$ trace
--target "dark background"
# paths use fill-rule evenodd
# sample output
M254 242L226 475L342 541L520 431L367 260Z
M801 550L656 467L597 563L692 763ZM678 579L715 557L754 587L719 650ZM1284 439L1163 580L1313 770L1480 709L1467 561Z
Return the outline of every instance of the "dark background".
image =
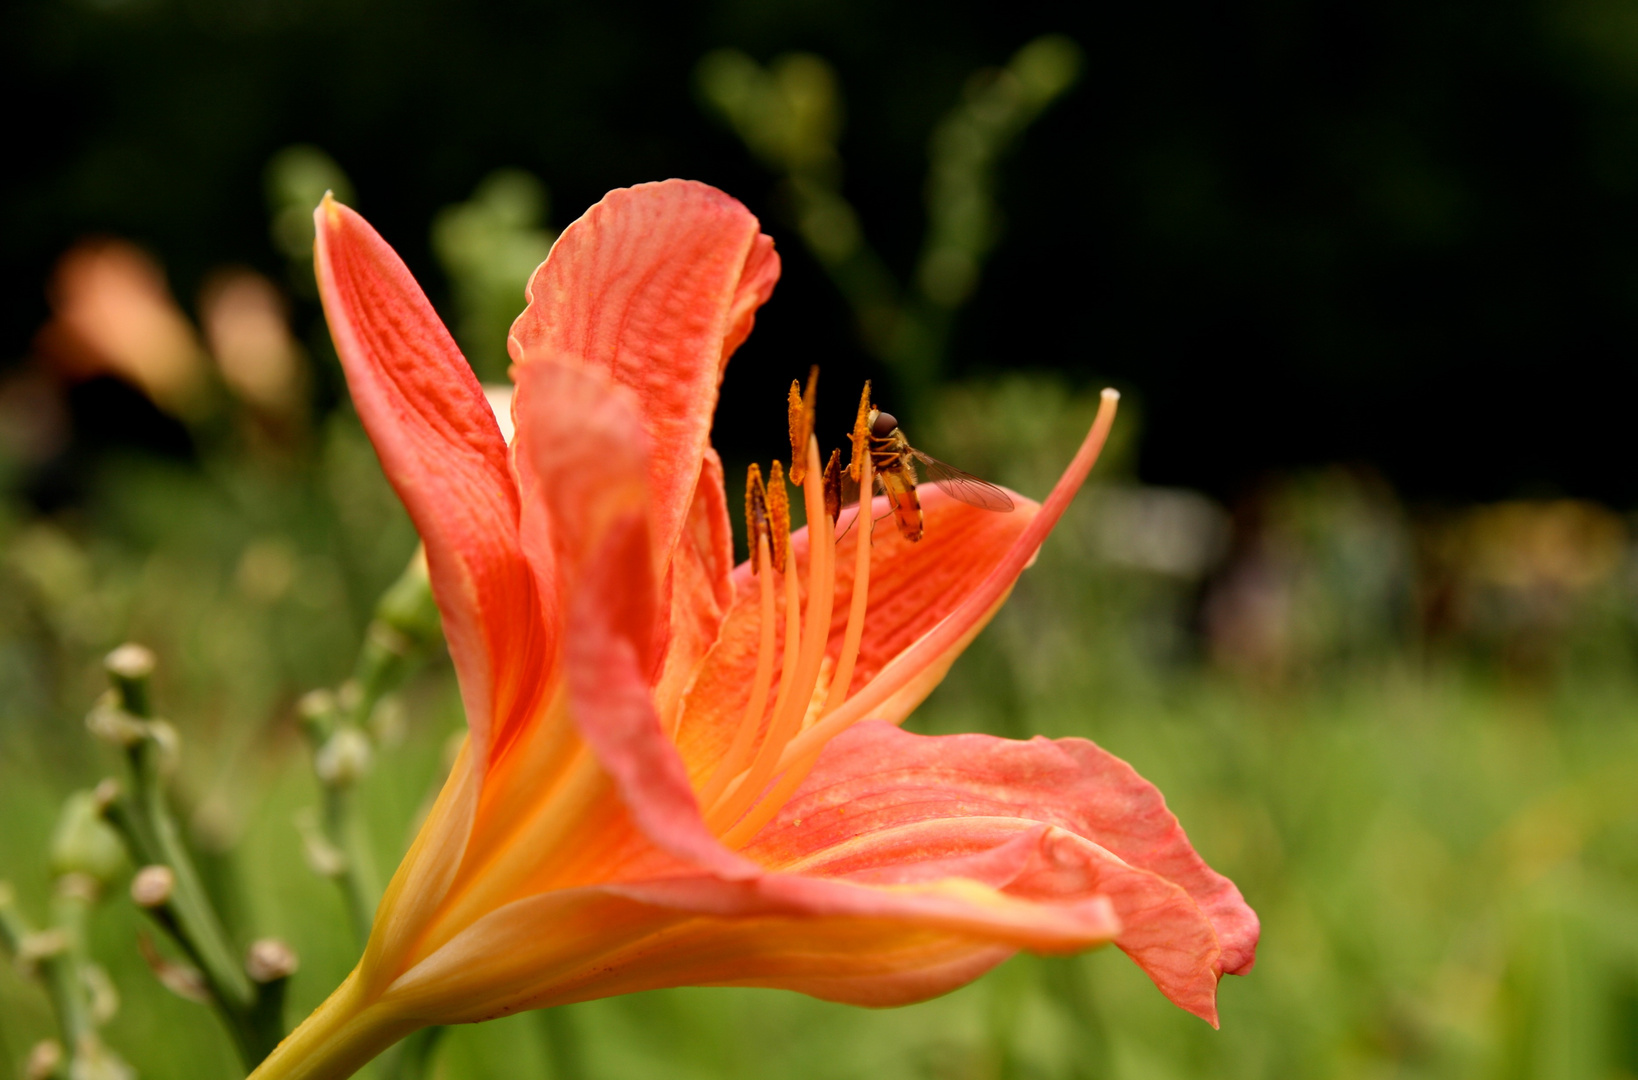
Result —
M1453 0L1358 4L1263 2L1038 5L862 2L529 4L466 0L10 0L0 18L0 67L9 162L0 171L0 365L22 360L47 313L43 285L55 258L80 235L106 232L133 238L162 258L185 305L209 266L241 261L280 271L268 237L261 170L279 147L309 141L330 151L352 178L361 207L443 304L443 284L427 245L428 220L498 165L523 166L550 185L557 228L611 187L675 174L709 181L744 199L779 239L787 274L738 369L765 373L730 385L734 410L816 361L868 370L843 301L768 205L773 180L691 95L690 73L703 52L731 44L764 61L788 49L816 51L837 66L848 105L846 189L874 242L904 274L920 242L926 135L971 74L1045 31L1069 33L1086 52L1084 79L1027 134L1002 175L1008 230L955 334L954 374L1057 367L1079 382L1105 378L1136 392L1143 416L1140 476L1230 495L1270 471L1339 460L1375 466L1412 499L1442 501L1558 492L1638 505L1630 439L1638 317L1638 14L1609 0L1564 4ZM80 428L118 421L82 394Z

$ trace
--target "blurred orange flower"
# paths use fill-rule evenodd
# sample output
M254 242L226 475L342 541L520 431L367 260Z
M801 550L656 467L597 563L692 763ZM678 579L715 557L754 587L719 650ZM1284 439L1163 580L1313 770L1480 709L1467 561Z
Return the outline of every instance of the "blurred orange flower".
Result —
M286 301L269 279L249 269L234 268L217 271L206 283L200 294L200 319L209 348L231 393L270 416L283 416L299 411L306 373L302 353L289 328Z
M207 387L205 356L194 330L173 299L159 265L134 245L118 239L81 242L60 258L48 291L55 318L40 332L39 345L44 355L68 377L79 379L108 374L130 382L158 406L176 416L189 416L203 404Z
M469 743L380 905L365 955L345 983L254 1073L255 1077L344 1077L409 1030L662 986L741 985L790 988L836 1001L885 1006L922 1000L966 983L1019 949L1060 954L1112 941L1132 955L1174 1002L1214 1023L1219 976L1250 969L1259 929L1236 887L1201 861L1154 787L1089 741L915 736L897 728L995 611L1086 477L1114 418L1112 393L1078 454L1044 504L1018 497L1014 514L984 513L925 488L926 538L917 545L855 527L843 539L824 507L817 446L802 423L792 425L811 526L787 537L780 527L784 480L753 490L753 562L734 568L722 468L708 441L720 377L780 273L772 243L741 204L703 184L672 181L613 192L565 232L528 287L529 306L513 328L515 439L508 449L474 376L399 258L357 214L329 199L318 209L317 269L326 311L360 416L420 532L469 720Z

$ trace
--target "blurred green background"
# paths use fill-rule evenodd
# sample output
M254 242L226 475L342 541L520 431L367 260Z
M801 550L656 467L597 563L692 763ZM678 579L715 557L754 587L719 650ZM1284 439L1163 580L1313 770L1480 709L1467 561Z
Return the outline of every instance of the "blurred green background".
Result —
M1623 2L1100 6L763 3L553 5L402 0L17 0L0 13L0 68L12 154L0 184L0 874L37 925L62 887L48 853L64 799L121 767L82 722L105 687L101 656L127 639L155 650L155 707L179 732L175 808L237 947L276 934L299 954L288 1015L300 1017L345 975L358 950L343 893L319 874L333 852L298 700L346 683L377 604L416 544L351 412L311 285L309 211L327 187L360 208L409 261L486 382L504 379L504 332L555 232L610 187L677 174L716 183L749 204L779 243L786 274L727 381L716 436L734 474L783 445L782 387L817 362L834 403L866 376L929 452L1038 498L1075 448L1106 381L1127 394L1112 450L1009 604L911 724L918 730L1090 736L1158 783L1206 859L1237 882L1265 922L1257 969L1223 984L1221 1032L1175 1009L1118 953L1011 962L971 987L921 1007L868 1013L774 992L684 990L599 1002L452 1031L429 1050L428 1075L463 1078L822 1077L1638 1077L1638 568L1628 414L1638 379L1638 8ZM143 1077L242 1075L212 1013L161 988L143 952L159 936L126 899L126 867L112 870L86 927L107 1043ZM354 808L381 871L400 855L462 723L451 676L437 649L362 718L373 761ZM0 967L0 1080L27 1075L32 1048L55 1030L39 983ZM849 410L821 408L833 440Z

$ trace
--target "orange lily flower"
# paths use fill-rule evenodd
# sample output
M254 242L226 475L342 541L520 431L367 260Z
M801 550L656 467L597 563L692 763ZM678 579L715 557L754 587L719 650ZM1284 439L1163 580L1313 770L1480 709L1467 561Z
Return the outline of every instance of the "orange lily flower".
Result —
M1019 949L1058 954L1112 942L1130 954L1174 1002L1215 1024L1218 978L1250 969L1259 929L1237 889L1196 855L1156 788L1089 741L915 736L897 728L996 610L1090 470L1114 417L1114 394L1048 500L988 514L924 487L925 539L916 544L829 516L810 410L793 392L793 465L812 524L788 534L783 477L751 481L752 561L734 567L722 468L708 441L722 371L780 273L772 242L740 203L697 182L667 181L613 192L565 231L532 281L513 334L515 439L508 448L472 372L401 261L359 215L329 199L318 209L317 272L328 317L362 423L421 534L471 732L465 750L380 905L365 954L345 983L274 1052L253 1077L344 1077L409 1030L658 987L721 984L789 988L831 1000L878 1006L920 1001L967 983Z

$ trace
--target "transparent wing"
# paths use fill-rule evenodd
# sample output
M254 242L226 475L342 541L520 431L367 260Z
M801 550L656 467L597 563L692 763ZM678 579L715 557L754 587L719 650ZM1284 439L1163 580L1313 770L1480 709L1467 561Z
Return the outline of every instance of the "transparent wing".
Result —
M995 512L1011 512L1015 504L1006 492L990 483L912 448L911 452L921 466L927 482L941 487L949 496L974 507Z

